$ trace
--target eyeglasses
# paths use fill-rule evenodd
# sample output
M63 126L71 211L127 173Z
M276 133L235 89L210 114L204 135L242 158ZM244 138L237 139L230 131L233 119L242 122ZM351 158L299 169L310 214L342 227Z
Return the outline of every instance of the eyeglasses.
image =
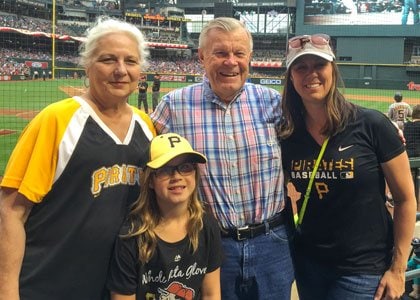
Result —
M176 171L180 174L184 176L190 175L192 172L196 170L196 167L194 163L192 163L186 162L188 163L183 163L177 166L165 166L155 170L153 172L156 178L161 179L167 179L171 177L174 173Z
M288 43L290 48L296 49L304 47L306 43L310 43L315 47L319 48L323 48L324 46L329 44L330 38L328 35L324 34L315 34L313 35L305 35L297 36L295 37L290 39Z

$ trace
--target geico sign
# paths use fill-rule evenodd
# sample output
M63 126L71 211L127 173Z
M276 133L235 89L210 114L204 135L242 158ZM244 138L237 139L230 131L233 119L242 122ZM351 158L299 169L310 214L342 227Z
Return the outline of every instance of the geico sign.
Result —
M281 80L279 79L260 79L260 84L265 85L281 85Z

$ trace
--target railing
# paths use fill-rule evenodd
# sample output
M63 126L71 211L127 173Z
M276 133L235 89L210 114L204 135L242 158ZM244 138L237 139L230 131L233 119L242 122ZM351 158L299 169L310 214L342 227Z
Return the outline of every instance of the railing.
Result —
M416 278L420 278L420 269L416 269L414 270L410 270L405 272L405 277L406 281L411 281ZM410 256L410 259L414 253L415 248L413 247L418 247L417 243L412 242L412 248L413 246ZM420 212L417 212L416 215L416 221L420 221ZM417 158L417 163L419 163L420 165L420 158ZM420 238L420 237L414 237L416 238Z
M412 172L415 188L415 193L418 205L419 205L420 201L420 157L417 157L409 159L411 172ZM409 270L405 272L405 276L406 282L410 282L417 278L420 278L420 269L415 269L413 270ZM419 246L412 242L412 251L410 257L411 258L413 254L415 249L414 248ZM417 212L416 217L416 221L420 221L420 212ZM407 292L406 294L404 299L408 299ZM420 238L420 237L413 237L416 238ZM419 211L419 206L418 209Z
M415 157L409 159L411 171L412 171L414 183L415 185L415 191L417 202L418 204L420 200L420 157ZM414 270L410 270L405 273L406 282L407 281L411 281L416 278L420 278L420 269L416 269ZM416 221L420 221L420 212L417 212L416 217ZM414 249L411 251L414 252Z

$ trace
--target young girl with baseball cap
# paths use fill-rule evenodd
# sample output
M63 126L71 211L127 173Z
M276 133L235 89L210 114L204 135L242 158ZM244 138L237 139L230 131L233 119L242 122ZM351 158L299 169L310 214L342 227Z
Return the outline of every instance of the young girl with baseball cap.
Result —
M206 213L198 196L197 187L199 179L199 169L197 165L206 163L206 157L193 149L186 139L173 132L157 136L150 143L150 159L140 178L140 183L142 190L138 199L133 206L126 222L123 226L116 243L109 274L108 285L113 300L126 299L170 299L174 298L191 299L220 299L220 282L221 246L220 229L212 216Z

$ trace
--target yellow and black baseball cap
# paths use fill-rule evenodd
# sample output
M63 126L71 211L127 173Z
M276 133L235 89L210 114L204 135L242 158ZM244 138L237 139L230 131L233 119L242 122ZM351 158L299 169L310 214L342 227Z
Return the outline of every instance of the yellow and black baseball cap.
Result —
M206 163L207 161L206 157L202 154L194 150L190 144L186 139L175 133L167 133L156 136L152 140L150 146L150 160L146 165L154 170L163 166L171 160L180 155L189 154L191 162L198 163Z

